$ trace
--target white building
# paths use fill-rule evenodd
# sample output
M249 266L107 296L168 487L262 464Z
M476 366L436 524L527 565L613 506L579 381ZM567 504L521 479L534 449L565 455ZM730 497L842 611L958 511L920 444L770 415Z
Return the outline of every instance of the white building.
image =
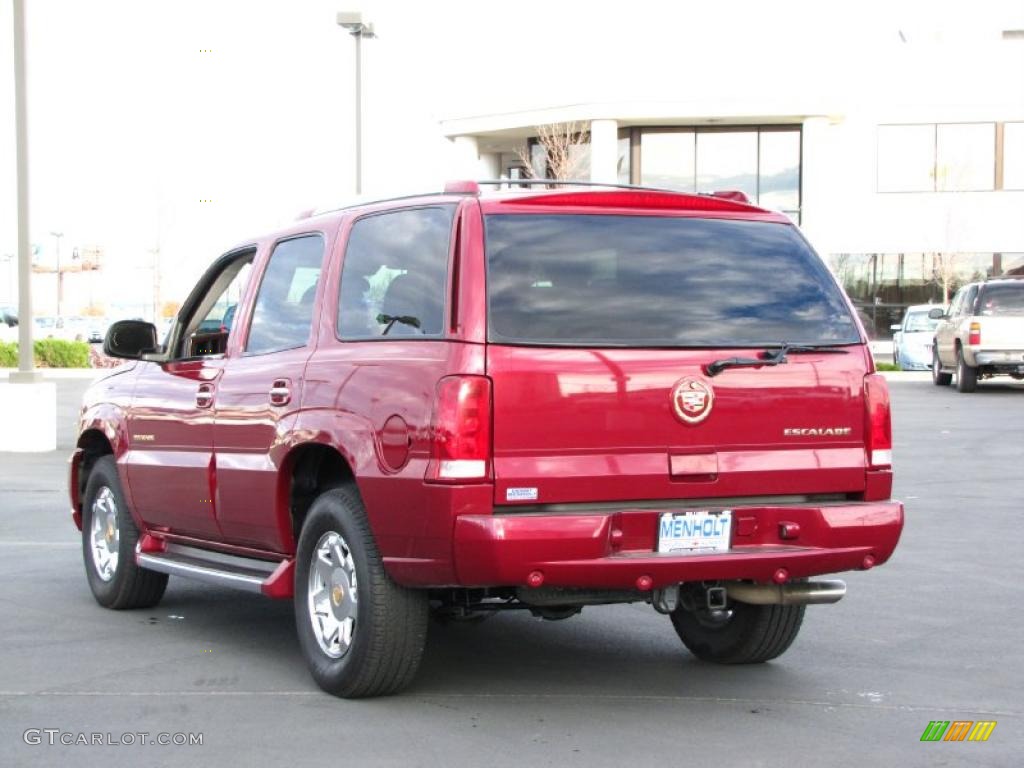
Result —
M683 17L641 4L629 22L640 34L602 37L600 27L581 39L568 41L549 67L552 81L537 89L511 89L499 78L483 107L476 91L460 106L455 90L440 130L452 143L451 176L482 179L524 174L521 148L529 145L537 173L544 175L543 149L536 145L536 126L574 122L583 133L578 174L600 182L614 181L693 191L741 189L755 202L789 212L832 265L878 337L886 337L907 304L943 300L943 291L974 277L1024 270L1024 15L1005 13L1006 5L972 16L970 23L929 28L930 3L909 14L906 25L878 11L869 19L827 17L833 4L796 24L782 23L771 6L737 32L747 6L736 10L736 19L720 6L698 31L681 23ZM540 44L521 72L524 82L537 82Z

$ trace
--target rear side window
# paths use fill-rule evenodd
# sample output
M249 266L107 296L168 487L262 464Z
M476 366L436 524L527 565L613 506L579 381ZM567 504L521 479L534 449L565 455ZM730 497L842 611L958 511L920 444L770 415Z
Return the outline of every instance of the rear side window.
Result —
M860 342L859 332L842 293L823 264L793 227L776 223L690 218L607 215L493 215L486 217L490 340L498 342L573 345L727 347L757 346L787 342L795 344L849 344Z
M306 346L310 336L317 286L322 266L324 247L322 237L315 235L286 240L276 245L265 270L256 299L246 349L247 354L261 354Z
M988 285L983 288L977 307L976 314L984 316L1009 315L1024 315L1024 280L1020 284Z
M349 236L342 270L338 311L338 332L341 339L402 338L441 335L443 330L449 249L455 205L395 211L367 216L355 222Z

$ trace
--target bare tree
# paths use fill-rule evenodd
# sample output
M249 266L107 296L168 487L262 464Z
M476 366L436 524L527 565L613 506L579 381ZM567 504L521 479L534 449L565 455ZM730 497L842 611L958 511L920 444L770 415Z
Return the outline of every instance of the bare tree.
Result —
M569 180L575 178L582 164L583 157L582 148L588 142L584 123L573 122L535 126L537 142L545 152L547 177L558 180ZM544 169L537 170L534 166L529 144L516 148L516 153L530 178L543 178Z

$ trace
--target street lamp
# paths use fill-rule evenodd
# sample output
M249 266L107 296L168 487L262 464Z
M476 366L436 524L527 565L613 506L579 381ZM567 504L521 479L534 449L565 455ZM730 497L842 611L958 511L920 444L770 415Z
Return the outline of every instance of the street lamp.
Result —
M62 292L62 277L60 259L60 243L64 233L51 230L50 235L56 239L56 266L57 288L57 309L56 314L58 321L61 316Z
M337 24L347 30L355 39L355 191L358 196L362 190L362 104L361 93L362 89L361 76L361 42L363 38L372 38L376 37L372 24L363 23L361 12L338 12L337 17Z

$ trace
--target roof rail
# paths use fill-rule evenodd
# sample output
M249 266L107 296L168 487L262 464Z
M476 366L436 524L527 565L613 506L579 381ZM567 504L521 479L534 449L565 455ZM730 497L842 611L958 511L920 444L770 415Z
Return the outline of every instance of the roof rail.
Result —
M498 179L494 180L482 180L475 182L470 182L478 185L541 186L572 186L605 188L660 192L672 194L693 194L730 200L742 203L751 204L748 196L740 190L718 190L710 192L685 192L680 190L642 185L619 183L575 180L539 179ZM446 185L446 192L449 191Z

